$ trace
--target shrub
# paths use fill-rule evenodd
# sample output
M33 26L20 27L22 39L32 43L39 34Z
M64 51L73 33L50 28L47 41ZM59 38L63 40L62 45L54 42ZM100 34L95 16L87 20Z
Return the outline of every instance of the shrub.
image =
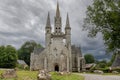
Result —
M120 68L113 68L112 71L116 71L120 73Z

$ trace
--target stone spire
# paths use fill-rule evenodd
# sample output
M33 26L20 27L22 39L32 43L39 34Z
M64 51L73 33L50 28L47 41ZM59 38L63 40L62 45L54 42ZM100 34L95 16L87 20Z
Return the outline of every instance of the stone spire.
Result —
M65 29L71 29L70 27L69 20L68 12L67 14L66 25Z
M57 1L57 6L56 13L56 17L60 17L60 12L59 7L59 3Z
M61 34L62 28L61 29L62 26L60 13L59 7L59 3L57 2L56 14L55 18L55 22L54 31L56 35Z
M47 21L46 24L46 28L51 28L50 20L50 16L48 11Z

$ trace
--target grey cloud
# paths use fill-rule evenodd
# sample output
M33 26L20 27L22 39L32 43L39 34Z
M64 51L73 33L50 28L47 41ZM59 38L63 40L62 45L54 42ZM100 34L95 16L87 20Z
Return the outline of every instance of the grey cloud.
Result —
M49 10L50 14L51 20L52 29L54 25L54 19L56 7L57 0L0 0L0 43L1 45L5 45L9 44L13 45L18 49L25 41L30 40L34 40L37 42L43 44L41 45L45 45L45 29L47 14ZM63 29L64 29L66 21L66 16L68 11L70 19L70 23L72 30L72 44L74 44L80 46L81 46L83 54L84 53L91 53L95 55L96 57L100 55L100 56L105 54L104 44L103 43L102 36L100 35L97 36L97 38L93 39L87 37L87 32L82 30L83 21L86 15L85 12L87 8L87 6L91 4L92 2L92 0L59 0L60 9L61 13Z

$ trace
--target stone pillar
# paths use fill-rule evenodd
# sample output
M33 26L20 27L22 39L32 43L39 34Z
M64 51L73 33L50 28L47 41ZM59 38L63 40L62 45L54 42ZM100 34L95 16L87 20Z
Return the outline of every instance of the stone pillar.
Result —
M45 56L44 61L44 69L47 70L47 58Z
M72 72L72 60L71 51L70 53L70 58L69 62L70 66L70 72Z
M69 68L69 58L67 56L67 71L68 73L70 69Z
M86 69L85 63L85 59L83 57L82 60L82 71L85 71Z
M34 60L34 53L31 53L30 60L30 70L33 70L34 62L33 64Z
M77 61L78 59L77 63L78 61L77 67L78 65L78 72L80 72L80 58L78 57Z

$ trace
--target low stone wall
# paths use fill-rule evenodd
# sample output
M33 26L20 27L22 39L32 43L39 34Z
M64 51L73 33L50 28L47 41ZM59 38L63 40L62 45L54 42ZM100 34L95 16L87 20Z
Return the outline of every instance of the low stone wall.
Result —
M6 71L1 74L1 78L17 78L16 70L15 69L4 69ZM3 69L2 69L3 70Z

